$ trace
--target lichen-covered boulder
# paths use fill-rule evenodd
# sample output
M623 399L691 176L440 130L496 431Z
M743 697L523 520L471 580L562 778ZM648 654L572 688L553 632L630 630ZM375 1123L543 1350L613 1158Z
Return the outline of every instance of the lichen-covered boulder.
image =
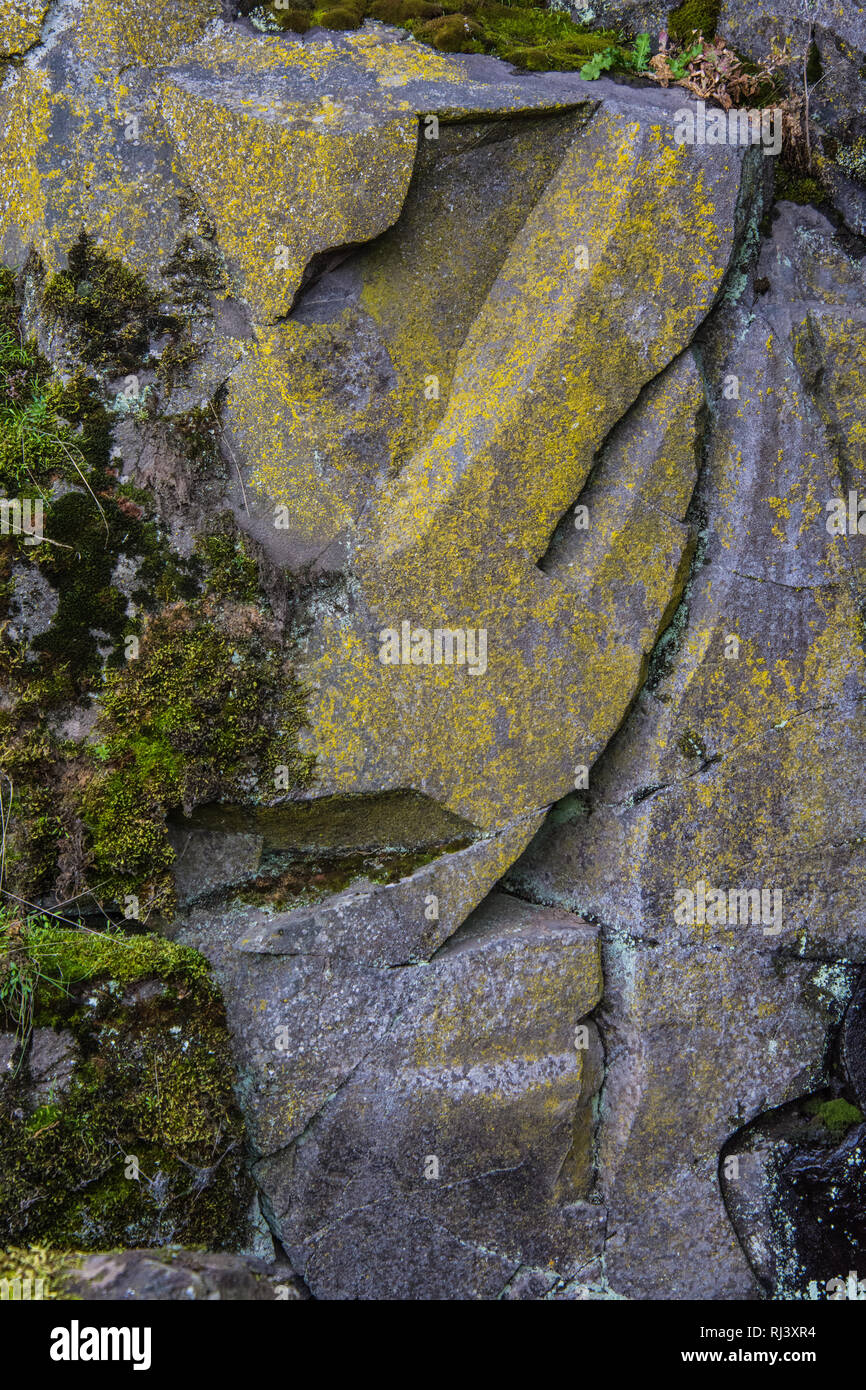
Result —
M678 610L653 655L646 684L621 731L591 773L588 790L550 820L507 878L514 890L593 916L604 924L606 999L601 1024L609 1054L600 1171L617 1237L606 1254L612 1287L637 1296L702 1297L708 1268L715 1297L742 1297L753 1278L727 1217L719 1179L719 1152L734 1133L771 1109L817 1091L829 1081L827 1040L837 1029L866 954L863 914L862 771L844 752L862 739L863 652L858 602L862 538L828 526L835 503L861 475L860 424L853 398L862 399L863 268L843 252L824 217L782 204L749 282L734 289L704 342L702 359L713 425L696 504L701 521L700 545ZM690 1260L697 1225L704 1243L700 1260Z

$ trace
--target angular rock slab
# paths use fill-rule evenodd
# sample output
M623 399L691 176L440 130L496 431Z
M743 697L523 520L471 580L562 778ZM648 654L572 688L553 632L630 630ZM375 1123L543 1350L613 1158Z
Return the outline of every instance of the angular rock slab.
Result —
M523 1265L554 1267L562 1277L573 1278L597 1255L604 1210L585 1201L592 1181L592 1122L588 1104L601 1079L601 1056L595 1026L579 1022L601 996L601 978L596 929L494 893L428 964L399 971L400 995L388 1030L290 1149L262 1159L254 1169L273 1226L313 1293L321 1297L494 1297Z
M852 296L865 290L862 271L840 253L826 220L786 204L756 270L770 281L771 291L721 317L704 353L704 371L712 386L713 429L698 503L706 512L702 554L628 722L591 778L591 815L550 831L528 855L535 892L638 936L672 931L677 889L761 887L782 893L783 931L772 935L755 932L760 950L794 950L807 956L864 958L863 772L850 752L863 738L862 694L866 680L858 594L864 537L827 533L829 499L845 497L862 475L862 427L855 403L856 385L866 386L866 361L861 342L865 310L852 307ZM736 376L740 399L725 400L722 386Z
M744 1120L819 1086L823 1082L827 1033L842 1013L837 999L816 964L772 958L755 948L745 929L695 931L693 941L635 942L620 932L604 932L605 1004L599 1020L605 1044L607 1068L599 1131L600 1192L609 1210L604 1267L612 1289L632 1298L729 1299L754 1297L753 1277L728 1218L719 1182L719 1154L726 1139Z
M864 660L859 612L858 538L828 534L827 500L840 494L860 442L854 402L862 305L862 269L845 255L826 221L809 211L783 205L754 272L770 289L757 295L747 281L734 288L701 347L712 427L695 505L703 519L700 548L679 609L651 661L649 678L627 720L591 774L588 797L560 805L506 881L527 896L589 914L603 923L606 995L601 1023L608 1063L599 1143L601 1189L610 1209L605 1264L613 1288L637 1297L734 1298L756 1290L739 1244L725 1217L717 1172L725 1138L763 1113L814 1089L826 1079L828 1040L850 992L851 961L864 960L863 773L851 751L863 741ZM722 921L698 907L699 885L725 893ZM767 914L753 915L753 900L729 894L768 891Z
M234 949L260 954L337 956L376 966L396 966L428 959L457 929L528 843L543 820L543 811L519 819L492 836L450 854L443 854L399 881L387 884L361 882L319 904L296 908L264 923L239 938Z
M373 788L403 779L479 825L488 825L498 805L545 805L574 783L574 762L591 763L620 720L639 679L644 658L676 589L683 546L676 544L667 571L658 556L670 554L669 522L652 510L643 544L660 570L637 626L612 627L606 615L536 567L560 518L582 489L597 449L646 384L686 345L719 288L734 240L741 183L740 151L690 162L672 142L671 111L637 101L620 109L607 104L575 139L517 236L457 356L447 404L435 432L370 508L350 565L357 583L347 605L321 604L301 652L304 677L313 690L310 713L322 789ZM421 646L417 664L382 665L381 634L407 623L422 632L453 628L487 634L486 668L475 673L427 663ZM695 441L682 439L676 467L694 477Z
M239 1083L239 1096L255 1152L270 1153L290 1143L365 1057L371 1046L389 1030L412 972L392 967L427 957L465 920L528 841L541 818L525 817L494 836L439 859L392 885L371 885L331 897L309 907L281 913L236 904L221 908L194 908L179 927L181 939L201 950L212 962L226 1003Z

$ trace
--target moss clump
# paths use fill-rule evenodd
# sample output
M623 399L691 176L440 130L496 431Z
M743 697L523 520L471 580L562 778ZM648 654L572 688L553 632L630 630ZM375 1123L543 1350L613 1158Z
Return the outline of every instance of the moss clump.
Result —
M75 404L78 379L66 386L54 379L47 363L40 357L33 344L25 341L20 325L13 276L4 266L0 275L0 487L9 495L43 499L45 490L55 478L79 481L89 473L89 463L76 428L78 422Z
M251 1191L243 1166L243 1129L234 1101L223 1007L205 961L197 953L154 936L74 931L35 917L23 926L14 949L26 951L36 983L32 1003L33 1023L40 1028L62 1028L71 1034L77 1059L66 1091L37 1106L31 1100L26 1059L4 1094L0 1144L0 1241L6 1244L45 1242L53 1247L83 1250L135 1245L158 1245L176 1239L213 1248L232 1248L242 1241ZM9 949L9 933L0 929L0 962ZM0 999L0 1013L7 1024L13 1022Z
M827 192L820 180L814 176L788 166L782 161L777 161L774 176L774 195L777 200L785 200L800 204L808 204L820 207L828 201Z
M671 12L668 22L668 31L671 38L679 42L685 42L696 32L701 32L706 39L715 35L721 9L721 0L685 0Z
M162 312L159 299L141 275L107 254L83 231L68 253L68 268L51 277L43 292L43 307L72 330L77 350L84 361L99 369L109 369L120 373L133 371L145 358L151 340L167 334L180 335L183 325L179 317Z
M195 548L205 567L207 585L210 592L220 599L229 599L244 603L254 603L258 601L260 592L257 562L250 556L245 539L235 532L230 514L222 520L226 529L197 538Z
M441 6L424 0L375 0L367 12L371 18L390 24L399 25L410 19L431 19L441 16L443 11Z
M861 1123L864 1117L860 1110L842 1097L822 1101L815 1099L807 1103L806 1110L810 1113L834 1135L839 1136L849 1129L852 1125Z
M171 286L175 302L188 310L207 306L209 302L209 291L215 292L225 288L220 258L214 248L202 238L197 238L186 232L179 240L171 257L159 270Z
M463 14L453 14L427 21L418 27L417 36L428 42L439 51L450 53L467 52L484 52L483 33L482 27Z
M579 70L590 58L618 44L621 36L614 31L594 32L574 23L566 13L546 9L523 0L508 5L494 0L444 0L440 5L421 0L343 0L342 4L308 9L300 4L288 11L271 4L255 7L268 25L303 33L312 25L338 29L355 29L367 18L403 27L419 40L445 52L492 53L519 67L537 70Z
M164 383L169 393L181 382L186 379L192 366L203 355L204 349L186 336L171 341L162 352L157 370L158 379Z
M257 650L255 640L231 641L198 610L176 604L151 621L143 634L139 656L108 676L97 732L102 740L94 752L101 765L82 798L82 814L90 832L94 872L108 898L121 901L130 894L156 910L169 910L173 900L169 870L173 857L164 826L166 812L182 808L188 813L198 804L219 798L254 800L272 788L275 765L287 766L290 780L302 786L311 776L310 760L299 755L296 736L303 720L302 693L290 669L272 653Z
M359 28L363 20L363 11L360 5L356 9L345 4L337 7L324 10L317 21L325 28L335 30L353 30Z
M77 1296L66 1291L66 1276L74 1271L79 1262L68 1254L50 1250L44 1246L32 1245L28 1248L11 1247L0 1250L0 1281L6 1281L11 1287L8 1297L15 1300L19 1295L19 1280L21 1298L48 1300L75 1300Z
M94 931L64 927L43 916L36 916L22 926L21 933L27 954L43 984L47 996L44 1002L50 1011L55 993L65 994L68 987L106 976L124 986L156 975L184 986L200 985L205 990L213 991L208 963L199 953L190 948L152 934L127 935L116 930ZM0 950L4 939L0 927Z

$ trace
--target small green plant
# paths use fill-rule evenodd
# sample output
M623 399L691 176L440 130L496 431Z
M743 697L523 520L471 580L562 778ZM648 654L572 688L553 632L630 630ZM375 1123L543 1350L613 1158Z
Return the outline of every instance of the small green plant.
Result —
M60 979L48 960L41 960L30 948L30 934L34 925L48 924L46 917L39 916L23 919L5 906L0 906L0 1009L14 1032L20 1048L25 1047L33 1028L34 1006L38 984L43 981L62 987Z
M649 33L642 33L637 36L631 55L631 64L636 72L641 73L648 68L651 51L651 42Z
M688 72L691 64L701 58L704 46L702 42L696 42L679 53L671 55L669 61L673 80L678 81L684 78Z
M9 492L34 491L40 493L55 475L86 482L87 464L75 437L72 423L63 416L64 390L52 377L48 365L41 360L33 344L24 341L20 328L11 273L5 269L0 281L0 484Z
M614 47L610 47L598 53L594 54L590 60L581 66L580 75L584 80L596 80L601 76L602 72L607 71L615 67L620 59L620 50Z

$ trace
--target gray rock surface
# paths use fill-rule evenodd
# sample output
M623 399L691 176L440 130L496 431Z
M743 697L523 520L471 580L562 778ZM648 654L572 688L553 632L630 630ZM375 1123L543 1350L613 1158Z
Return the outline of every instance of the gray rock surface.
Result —
M234 1254L202 1252L166 1247L160 1250L133 1250L92 1255L61 1272L65 1293L83 1301L141 1301L164 1300L191 1301L300 1301L308 1297L288 1267Z
M116 604L144 645L167 614L169 633L120 730L105 723L109 697L142 668L100 621L98 655L115 673L57 697L46 722L2 676L3 768L33 853L27 902L93 905L152 928L173 969L108 974L68 1024L114 1050L114 1014L140 1022L137 1081L149 1109L151 1051L189 1065L180 1024L152 1037L154 1017L207 1024L200 1056L230 1062L244 1126L247 1195L224 1240L280 1259L169 1248L92 1253L72 1276L82 1299L744 1299L800 1293L830 1250L796 1209L846 1171L845 1219L857 1239L863 1163L859 1132L814 1136L811 1100L865 1104L860 973L864 964L864 539L856 524L866 465L866 290L855 157L863 127L864 15L833 0L814 8L816 145L834 216L772 198L773 163L756 149L675 142L683 91L516 70L485 55L446 55L384 26L298 37L258 32L199 0L178 7L58 2L20 25L0 6L0 51L15 54L0 84L0 251L14 267L22 324L61 381L80 368L81 341L42 296L82 227L117 261L143 275L166 312L184 310L185 371L166 375L171 334L149 341L131 397L113 369L88 362L116 466L99 480L121 547L97 577L99 609ZM72 1098L86 1048L40 1017L26 1051L14 1122ZM33 645L82 597L26 556L14 562L4 641ZM723 2L718 28L743 54L764 58L773 40L808 38L800 4ZM298 706L250 710L241 649L254 639ZM149 1137L163 1166L201 1168L201 1130L173 1111ZM272 747L234 758L235 727L260 718L311 770L288 783ZM175 900L154 916L132 872L149 845L172 867ZM583 17L660 29L670 7L610 0ZM219 727L221 776L194 763L199 698ZM434 662L433 633L441 633L484 636L484 660ZM121 883L104 902L95 870L97 837L120 844ZM28 945L19 922L0 952L1 986ZM6 1088L18 1044L5 1008L0 1078ZM190 639L202 685L190 700L178 672ZM219 639L230 677L202 646L191 615ZM141 1224L128 1239L184 1239L182 1230ZM175 1125L195 1157L178 1160L164 1133ZM194 289L168 263L192 256ZM399 634L397 659L383 660L386 633ZM147 544L124 551L139 522Z

